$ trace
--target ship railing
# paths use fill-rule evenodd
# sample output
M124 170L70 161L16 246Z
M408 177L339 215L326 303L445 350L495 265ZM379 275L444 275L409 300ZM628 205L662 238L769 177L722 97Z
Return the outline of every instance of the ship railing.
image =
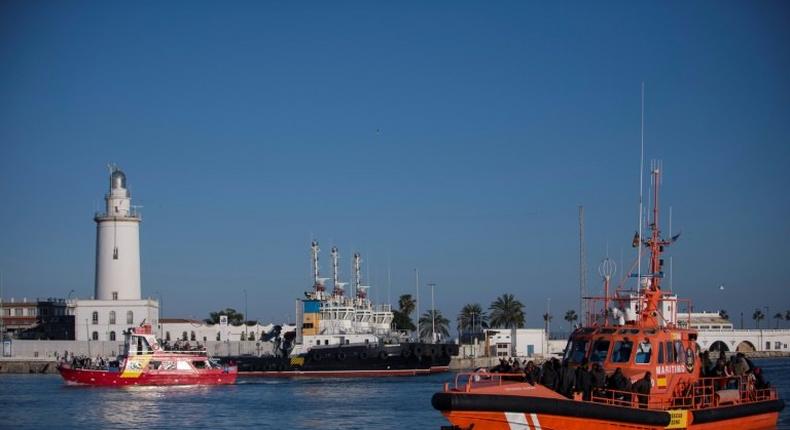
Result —
M519 383L524 382L524 373L496 373L484 371L459 373L456 376L453 384L445 383L445 391L456 391L469 392L473 389Z
M592 389L591 402L602 403L617 406L636 408L644 408L657 410L684 409L696 410L729 405L750 403L777 399L778 395L774 388L756 388L754 379L750 375L738 376L700 378L696 383L679 385L674 395L641 394L630 391L623 391L608 389Z
M729 405L750 403L778 399L776 388L757 388L754 379L750 374L743 376L713 377L701 378L692 384L682 384L677 387L674 395L667 394L642 394L630 391L597 388L593 388L589 401L616 406L657 410L684 409L696 410ZM485 371L457 373L453 383L445 383L444 392L469 392L475 389L521 383L525 383L523 373L492 373ZM583 393L574 393L574 399L583 401Z

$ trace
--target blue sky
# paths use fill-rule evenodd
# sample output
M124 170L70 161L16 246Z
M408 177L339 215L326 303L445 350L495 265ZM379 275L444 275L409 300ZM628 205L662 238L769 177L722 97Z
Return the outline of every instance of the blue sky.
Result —
M437 307L453 318L464 303L488 303L506 291L524 301L530 326L539 326L549 297L557 326L565 310L576 306L578 291L578 204L585 205L590 290L601 291L596 266L605 253L629 263L635 256L630 244L637 219L641 81L646 82L646 158L664 160L663 210L673 207L673 229L684 233L672 252L675 289L701 309L745 312L748 326L755 307L770 306L770 313L790 309L788 262L790 127L790 11L786 2L628 2L617 3L451 2L248 2L9 2L0 8L0 264L4 297L90 296L93 291L95 228L91 215L107 190L106 163L116 162L126 171L135 203L144 205L141 235L143 295L163 295L166 316L203 317L220 307L243 308L243 290L247 289L249 316L267 321L291 318L294 299L310 286L308 243L313 236L321 241L324 273L329 273L328 250L334 244L342 249L345 279L352 251L362 251L374 299L387 299L387 267L392 269L391 298L414 291L414 267L419 268L423 283L436 282ZM421 309L431 304L423 294Z

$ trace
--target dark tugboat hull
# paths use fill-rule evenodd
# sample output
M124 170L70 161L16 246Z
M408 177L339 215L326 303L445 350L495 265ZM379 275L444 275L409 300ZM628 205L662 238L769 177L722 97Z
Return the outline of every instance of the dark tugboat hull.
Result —
M400 345L368 346L343 346L314 348L307 353L296 356L287 357L265 356L261 357L249 356L239 356L224 358L228 362L233 361L238 367L240 376L281 377L372 377L425 375L448 371L451 357L458 354L458 345L402 344Z

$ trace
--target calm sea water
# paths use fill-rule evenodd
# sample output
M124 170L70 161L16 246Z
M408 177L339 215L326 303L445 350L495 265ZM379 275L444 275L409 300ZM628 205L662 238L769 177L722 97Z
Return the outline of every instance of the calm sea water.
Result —
M66 386L58 375L0 375L0 428L77 428L84 429L129 428L163 429L178 428L234 429L239 428L342 429L437 429L448 422L430 406L430 397L453 377L452 373L422 377L399 378L269 380L240 377L238 385L211 387L132 387L124 389ZM771 382L778 387L782 398L790 403L790 359L756 361L766 372ZM779 429L790 429L790 412L786 408L780 419Z

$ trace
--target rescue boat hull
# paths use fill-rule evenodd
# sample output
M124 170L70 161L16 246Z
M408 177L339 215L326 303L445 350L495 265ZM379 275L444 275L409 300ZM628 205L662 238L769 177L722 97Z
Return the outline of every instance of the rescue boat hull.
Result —
M480 430L543 429L593 430L600 429L661 429L668 428L709 429L736 428L740 430L753 430L772 429L776 427L779 413L784 407L784 401L779 399L700 410L683 411L679 410L667 411L633 408L568 400L518 396L448 393L436 393L432 400L433 407L440 410L455 428Z
M119 387L124 386L156 386L179 385L226 385L235 383L238 374L235 370L209 369L201 372L189 373L168 373L162 372L154 373L144 372L137 375L126 375L121 371L114 371L83 369L73 369L67 366L59 366L58 371L67 383L80 385L107 386Z

